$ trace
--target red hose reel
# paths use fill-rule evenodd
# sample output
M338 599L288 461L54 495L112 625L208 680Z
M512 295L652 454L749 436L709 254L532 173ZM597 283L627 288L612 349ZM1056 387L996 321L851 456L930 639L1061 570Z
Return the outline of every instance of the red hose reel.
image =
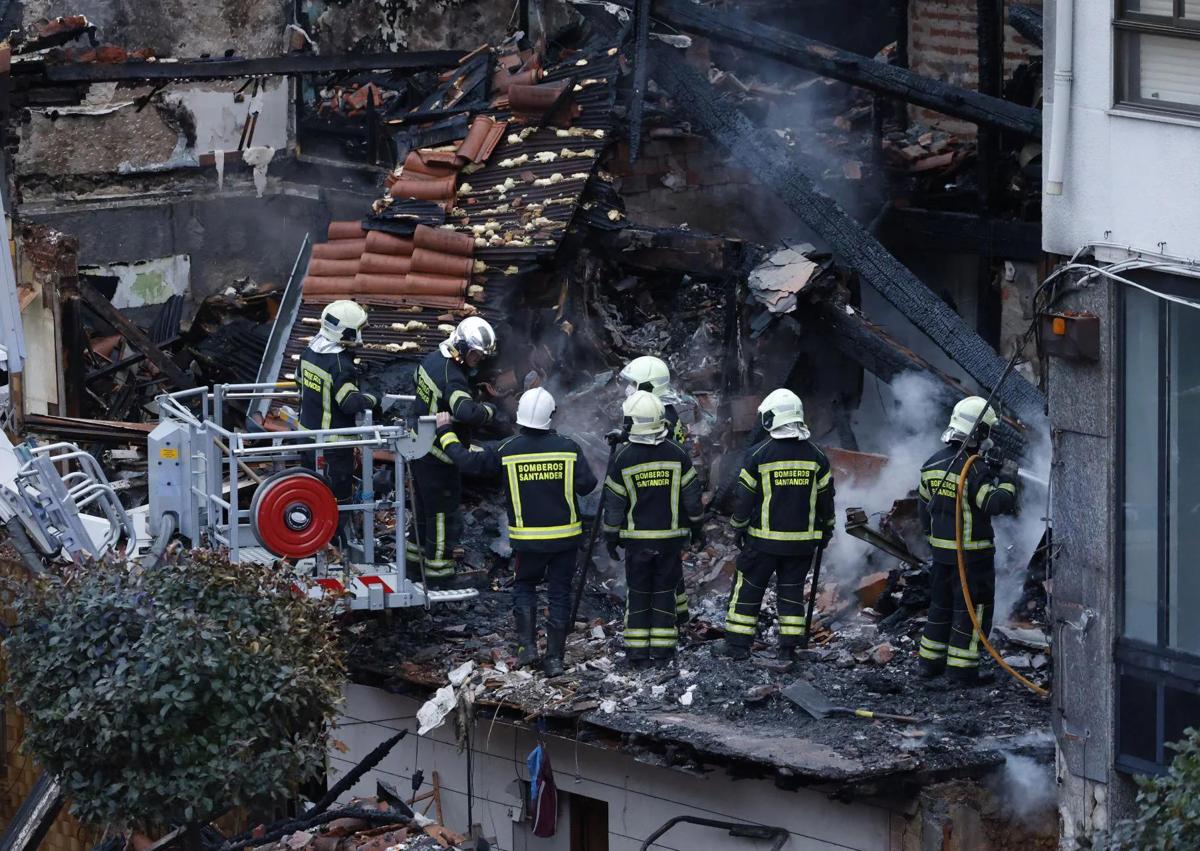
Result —
M329 544L338 528L338 502L324 479L306 469L282 470L264 480L255 493L250 506L251 526L262 546L276 556L296 559L310 557Z

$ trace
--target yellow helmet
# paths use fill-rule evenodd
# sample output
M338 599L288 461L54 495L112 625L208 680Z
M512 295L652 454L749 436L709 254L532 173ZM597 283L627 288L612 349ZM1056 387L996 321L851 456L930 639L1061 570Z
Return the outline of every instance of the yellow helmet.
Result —
M362 343L361 331L367 321L367 312L354 300L339 300L331 303L322 311L319 335L334 343L344 346L356 346Z
M657 444L665 437L667 430L664 407L661 401L648 391L636 391L625 400L622 406L625 430L629 436L630 441L640 443Z

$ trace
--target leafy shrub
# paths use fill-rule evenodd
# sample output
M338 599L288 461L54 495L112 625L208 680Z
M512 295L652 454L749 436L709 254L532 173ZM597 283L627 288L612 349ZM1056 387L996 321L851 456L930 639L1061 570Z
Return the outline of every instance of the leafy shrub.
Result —
M1136 778L1139 787L1135 815L1114 825L1110 841L1111 849L1146 851L1187 851L1200 848L1200 729L1187 728L1184 741L1167 745L1177 752L1167 772L1161 776Z
M9 663L9 692L26 719L26 746L45 769L58 777L76 815L89 824L147 828L205 821L231 807L283 796L323 766L329 723L339 702L345 673L332 622L331 606L296 596L285 573L270 567L230 563L222 554L197 550L179 561L146 568L118 563L95 563L50 574L19 594L14 604L18 624L4 643Z

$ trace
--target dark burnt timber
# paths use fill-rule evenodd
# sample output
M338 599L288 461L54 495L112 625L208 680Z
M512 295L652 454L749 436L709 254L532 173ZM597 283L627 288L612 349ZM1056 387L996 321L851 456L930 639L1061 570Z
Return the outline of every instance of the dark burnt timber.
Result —
M893 208L888 210L882 221L880 231L884 241L890 244L908 243L920 244L922 251L983 255L1005 259L1038 262L1042 259L1041 240L1041 227L1039 223L994 219L967 213L950 212L913 208Z
M640 150L647 78L647 53L649 38L651 0L636 0L634 36L634 51L635 61L629 115L629 146L631 164L637 160Z
M190 389L195 385L189 376L138 327L118 311L105 296L84 280L80 280L78 284L79 294L84 303L115 328L124 336L128 343L144 355L172 385L179 389Z
M721 278L739 271L746 249L742 242L699 232L674 228L660 228L632 225L607 236L606 243L615 250L614 260L624 266L649 272L670 271L680 272L702 278Z
M804 37L758 24L732 13L719 13L685 0L656 0L651 13L655 19L679 29L695 33L841 81L984 126L993 127L1023 136L1041 138L1042 118L1038 110L960 88ZM618 5L632 9L634 0L616 0Z
M820 191L808 175L799 169L780 142L754 125L747 117L718 98L705 78L667 49L651 47L656 81L669 95L681 111L689 115L712 139L738 158L739 164L769 183L776 195L803 221L829 244L829 248L910 320L983 387L992 391L1005 375L1005 362L961 317L906 268L832 199ZM1023 420L1041 417L1046 402L1039 390L1018 374L1008 374L997 397Z
M1012 5L1009 9L1007 21L1020 34L1038 47L1044 47L1044 34L1042 12L1022 5Z
M302 54L250 59L240 58L176 61L140 61L117 64L82 63L44 66L45 79L54 83L81 83L227 79L258 76L273 76L351 71L388 70L422 71L455 67L466 53L443 50L402 53L328 55ZM20 64L13 67L13 74L20 74Z
M953 377L935 368L915 353L901 344L856 310L851 311L831 301L821 301L818 308L822 322L822 331L836 349L888 384L904 373L911 371L922 372L938 380L946 388L940 401L952 404L969 394L967 389Z

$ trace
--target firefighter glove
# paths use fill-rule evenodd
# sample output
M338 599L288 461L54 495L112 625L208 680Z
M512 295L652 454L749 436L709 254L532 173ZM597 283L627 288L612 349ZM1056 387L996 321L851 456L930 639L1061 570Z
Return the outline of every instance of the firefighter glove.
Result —
M747 542L747 533L745 529L740 529L735 532L735 543L739 550L744 549Z
M618 539L609 538L606 542L607 549L609 556L612 560L620 560L621 556L620 551L621 545Z
M691 527L691 541L692 545L695 550L700 550L704 548L707 541L706 531L702 523Z

